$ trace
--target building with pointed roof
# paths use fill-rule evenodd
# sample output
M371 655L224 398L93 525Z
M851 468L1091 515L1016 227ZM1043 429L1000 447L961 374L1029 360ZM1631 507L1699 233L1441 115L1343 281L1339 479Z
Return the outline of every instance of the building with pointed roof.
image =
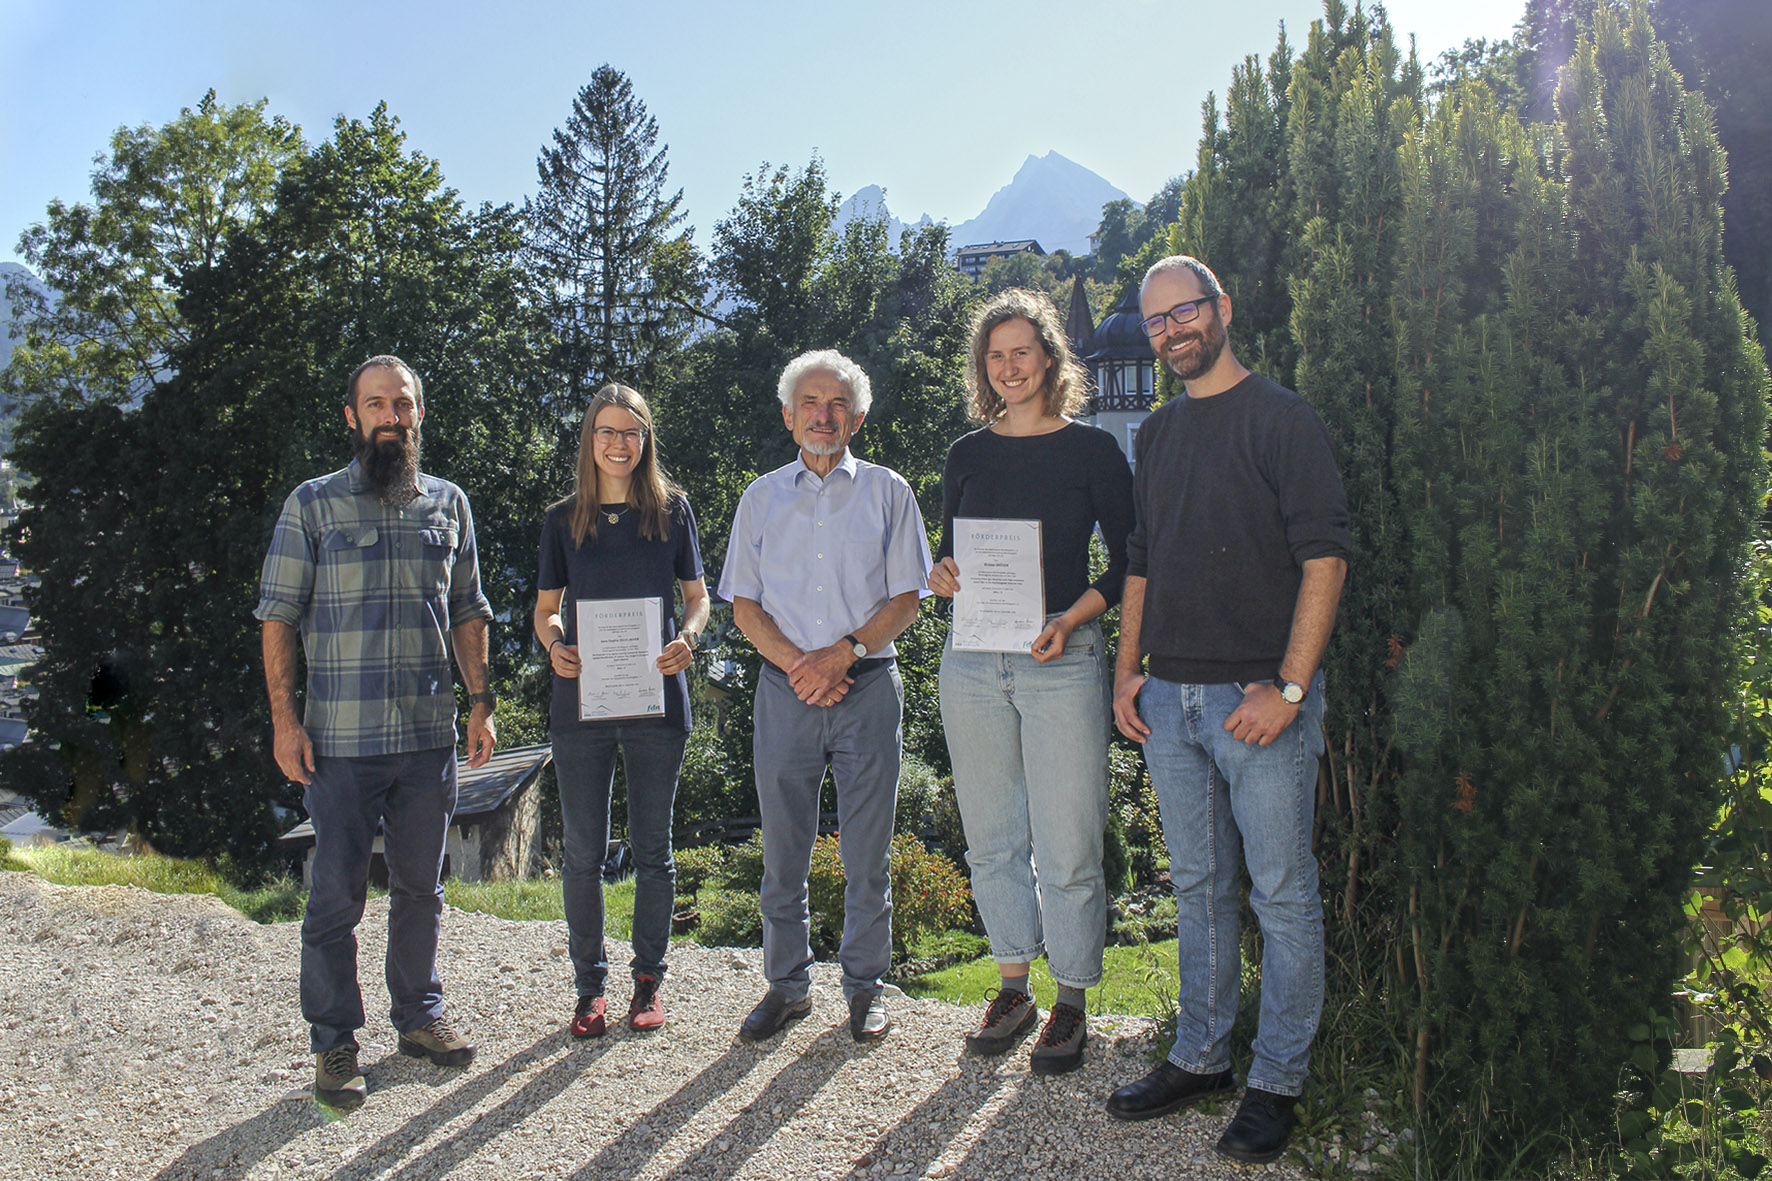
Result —
M1151 414L1156 393L1156 374L1154 354L1140 324L1141 317L1136 286L1129 289L1090 334L1088 340L1077 350L1079 361L1091 373L1092 395L1084 413L1092 424L1112 433L1130 461L1135 457L1134 442L1139 425ZM1074 290L1072 303L1074 316L1077 294Z

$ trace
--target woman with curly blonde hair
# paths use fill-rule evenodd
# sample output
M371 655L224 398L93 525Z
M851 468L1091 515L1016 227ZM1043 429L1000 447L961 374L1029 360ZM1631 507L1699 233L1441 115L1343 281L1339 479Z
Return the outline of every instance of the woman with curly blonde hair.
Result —
M957 651L950 633L940 668L940 701L967 843L973 891L1003 981L966 1044L980 1054L1003 1054L1040 1019L1028 984L1030 963L1043 952L1059 991L1030 1058L1035 1073L1058 1074L1080 1067L1087 1036L1085 991L1100 981L1107 916L1102 851L1107 809L1108 661L1097 617L1119 601L1126 570L1126 539L1133 523L1133 485L1129 465L1110 434L1074 420L1086 401L1086 376L1072 356L1055 307L1045 295L1014 288L989 301L973 321L968 372L969 413L982 427L952 444L944 473L943 532L929 589L951 598L968 574L953 558L955 518L1039 519L1047 620L1027 652ZM1104 573L1090 579L1090 538L1099 526L1109 562Z

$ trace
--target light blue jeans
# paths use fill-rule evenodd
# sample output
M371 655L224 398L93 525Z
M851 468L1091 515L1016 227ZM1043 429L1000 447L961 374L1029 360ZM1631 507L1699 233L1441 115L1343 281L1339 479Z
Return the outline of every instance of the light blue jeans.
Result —
M1074 630L1061 657L1042 666L1031 654L955 651L950 637L940 667L939 696L964 828L974 897L989 936L993 958L1005 963L1029 962L1045 951L1055 981L1082 990L1100 983L1106 922L1106 893L1102 865L1108 790L1107 759L1108 723L1104 645L1099 625L1091 621Z
M1293 723L1266 748L1237 741L1222 727L1243 699L1238 684L1180 684L1148 677L1138 697L1139 713L1151 732L1144 749L1161 812L1178 910L1179 1018L1169 1062L1197 1074L1229 1069L1229 1039L1239 1006L1238 838L1251 881L1251 901L1263 935L1259 1024L1247 1084L1267 1092L1296 1096L1302 1092L1324 996L1323 913L1317 863L1311 844L1318 760L1322 752L1323 680L1319 673Z

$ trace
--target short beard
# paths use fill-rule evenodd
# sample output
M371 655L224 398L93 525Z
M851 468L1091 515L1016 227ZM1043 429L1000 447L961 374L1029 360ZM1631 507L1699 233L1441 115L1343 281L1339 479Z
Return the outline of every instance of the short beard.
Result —
M1223 323L1214 312L1212 322L1202 329L1198 338L1198 346L1191 361L1185 361L1177 357L1166 358L1165 362L1175 376L1183 381L1195 380L1210 371L1218 361L1228 343Z
M371 490L382 505L402 509L418 495L418 482L420 447L420 431L416 424L411 427L400 426L393 428L399 432L399 439L379 439L359 434L356 443L356 456Z

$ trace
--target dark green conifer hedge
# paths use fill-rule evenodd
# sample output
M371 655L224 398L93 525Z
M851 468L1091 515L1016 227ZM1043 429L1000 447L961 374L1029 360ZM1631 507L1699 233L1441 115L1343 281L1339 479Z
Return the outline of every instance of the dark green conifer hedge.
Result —
M1766 490L1767 371L1721 253L1724 162L1703 96L1684 90L1639 1L1625 17L1601 10L1561 79L1554 123L1524 125L1480 78L1463 80L1430 104L1416 60L1399 54L1386 20L1331 0L1296 59L1284 40L1266 65L1251 57L1235 72L1222 121L1215 106L1167 248L1200 255L1216 267L1236 307L1231 337L1242 358L1307 396L1331 427L1355 517L1356 557L1330 659L1330 744L1320 786L1319 845L1338 985L1386 1009L1436 1165L1486 1176L1568 1136L1604 1134L1631 1049L1627 1028L1671 1009L1685 891L1717 804L1748 593L1745 561Z

